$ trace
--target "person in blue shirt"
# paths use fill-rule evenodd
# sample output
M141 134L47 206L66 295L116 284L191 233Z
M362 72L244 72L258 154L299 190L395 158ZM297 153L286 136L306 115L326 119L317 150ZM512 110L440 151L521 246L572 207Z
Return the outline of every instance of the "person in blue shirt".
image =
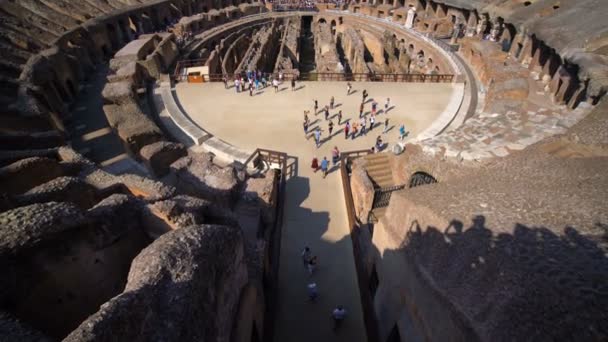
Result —
M399 129L400 136L400 140L403 140L406 135L406 132L404 124L402 124Z
M329 163L326 157L324 157L321 163L321 167L323 174L323 178L325 178L328 172L328 169Z

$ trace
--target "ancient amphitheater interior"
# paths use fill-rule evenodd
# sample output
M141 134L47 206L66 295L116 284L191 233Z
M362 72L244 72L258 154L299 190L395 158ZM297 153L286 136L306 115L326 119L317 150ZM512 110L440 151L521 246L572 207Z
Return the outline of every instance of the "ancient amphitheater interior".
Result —
M0 0L0 341L372 341L607 341L608 335L608 0L264 0Z

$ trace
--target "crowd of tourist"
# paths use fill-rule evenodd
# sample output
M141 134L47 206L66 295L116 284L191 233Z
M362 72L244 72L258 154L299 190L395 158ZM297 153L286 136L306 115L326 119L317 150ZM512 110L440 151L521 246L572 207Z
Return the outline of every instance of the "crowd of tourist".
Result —
M315 10L317 4L333 4L338 7L346 3L345 1L341 0L268 0L267 3L272 3L274 11L280 11L301 10L308 11Z
M317 148L334 137L334 129L342 125L345 140L353 140L365 136L376 129L382 129L376 137L374 145L370 148L370 152L375 153L385 150L388 145L381 136L390 130L388 113L392 109L391 100L387 97L384 101L383 109L378 110L380 104L374 99L368 99L369 93L364 88L362 95L359 111L358 120L343 120L342 109L331 115L331 111L335 110L341 104L336 104L335 97L331 96L327 104L320 109L318 100L314 99L312 115L322 114L327 125L328 136L323 139L323 131L318 124L310 133L311 119L311 110L304 110L303 128L306 139L313 138ZM254 93L270 86L274 88L275 93L279 92L279 86L284 82L284 74L280 72L275 74L264 73L259 70L248 70L241 74L234 74L233 79L235 94L248 92L252 97ZM340 160L340 151L336 145L331 152L331 160L324 157L320 160L314 156L310 167L316 172L320 170L324 179L330 171L330 166L336 167ZM406 129L404 124L401 124L398 129L400 141L404 139L409 133ZM350 96L354 93L352 85L349 81L346 86L346 95ZM222 80L226 89L230 88L228 75L224 75ZM291 90L296 91L296 77L291 77ZM369 103L369 111L365 112L367 103ZM382 113L383 119L378 118ZM334 118L337 119L334 125Z
M386 98L383 110L378 110L378 103L373 99L367 101L368 95L367 90L363 90L362 95L362 100L359 109L358 121L346 120L342 123L342 111L340 110L331 117L329 112L336 107L335 100L333 96L329 99L329 104L319 110L319 104L317 99L313 100L313 111L314 115L323 114L327 125L328 137L323 140L321 126L317 126L312 133L317 149L326 141L332 138L335 125L332 118L337 117L337 125L343 125L344 139L356 140L356 138L365 136L379 126L383 126L382 132L376 137L374 146L370 147L370 152L374 153L383 151L388 145L382 140L382 134L386 134L389 129L389 121L388 112L392 109L390 98ZM317 157L313 157L311 167L315 172L321 169L324 179L329 171L329 162L325 156L320 162ZM311 124L309 115L311 111L305 110L304 115L303 126L304 132L307 138L309 137L309 129ZM332 149L332 160L333 166L336 166L340 158L340 153L337 146ZM403 140L409 132L406 131L405 125L401 124L399 128L399 139ZM347 85L347 96L351 95L352 91L352 86L350 82ZM384 113L384 118L383 123L377 122L377 116ZM366 113L365 108L367 102L371 102L370 107L370 111ZM366 115L369 114L369 121Z

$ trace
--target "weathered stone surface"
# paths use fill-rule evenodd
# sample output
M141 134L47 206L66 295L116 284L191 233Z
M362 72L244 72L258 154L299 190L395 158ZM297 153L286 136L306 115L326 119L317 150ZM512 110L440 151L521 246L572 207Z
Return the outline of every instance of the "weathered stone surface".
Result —
M32 328L5 312L0 312L0 334L3 340L9 341L32 342L49 342L53 340Z
M118 81L120 82L107 83L102 91L102 95L105 103L110 104L121 104L128 103L135 97L135 93L133 88L133 84L129 81Z
M232 207L239 192L239 182L232 167L221 168L212 163L209 155L198 155L180 158L170 166L175 176L175 186L183 192L194 196L203 198L223 206Z
M153 201L164 199L174 195L176 191L174 187L154 180L137 175L131 174L125 174L116 176L97 168L92 168L82 175L87 183L91 184L98 188L111 191L114 187L118 191L131 194L132 195L146 200Z
M379 248L384 260L405 260L403 265L382 266L379 276L392 290L381 289L376 297L377 307L390 307L397 298L390 293L408 293L421 286L435 286L442 299L448 300L459 313L446 311L440 315L436 312L427 311L429 294L415 292L420 304L409 301L407 307L414 307L421 322L440 321L455 325L460 332L473 331L481 340L518 339L602 339L606 336L605 287L598 285L597 279L604 279L608 273L606 258L605 224L608 220L605 210L605 190L608 186L608 178L601 170L608 167L606 157L556 157L535 146L520 154L507 157L482 169L429 186L421 186L393 194L385 217L374 231L374 244ZM387 276L395 269L407 271ZM379 319L389 321L391 317L382 315ZM551 154L562 149L549 148Z
M143 147L140 151L141 156L148 169L152 171L157 177L161 177L167 174L170 169L170 165L178 159L187 155L187 151L184 145L177 143L168 142L164 141L160 141Z
M123 142L128 151L134 156L138 156L142 147L162 140L163 138L161 131L152 120L145 115L134 101L131 99L120 106L114 105L107 105L103 108L109 123L117 132L118 136Z
M180 341L190 340L207 341L229 341L233 323L241 292L247 281L247 273L243 257L243 244L240 231L236 228L208 225L189 227L173 231L163 235L140 253L133 262L125 291L102 306L98 312L91 316L66 338L65 341L112 341L118 336L124 339L135 340L147 340Z
M59 177L34 188L21 195L14 198L22 205L55 201L56 202L70 202L82 209L87 209L93 206L97 201L98 194L96 188L78 178L72 177Z
M171 230L177 229L193 225L208 224L217 224L233 226L238 226L238 222L233 213L208 201L199 198L188 196L177 196L170 199L156 202L152 204L147 205L142 214L142 218L145 228L149 235L155 238Z
M105 246L115 241L132 230L141 230L142 226L140 218L143 205L137 200L130 196L122 194L114 194L101 201L87 212L87 216L99 230L105 232L98 235L99 239L97 243L101 246Z
M271 168L263 177L247 179L240 199L260 208L262 215L264 219L264 223L268 225L274 222L278 186L277 171Z
M142 220L148 234L155 239L169 231L190 226L203 224L205 220L203 213L203 208L209 204L208 202L197 198L187 196L181 201L177 201L173 199L160 201L147 205L142 214Z
M33 149L38 149L58 147L64 143L63 135L56 131L48 131L44 132L22 133L4 133L0 135L0 150Z
M72 204L67 203L49 202L50 203L35 204L10 210L0 214L0 225L2 228L0 231L0 255L15 254L25 249L33 248L55 238L60 234L68 230L79 228L87 224L87 220L80 209Z
M365 168L366 162L361 158L354 161L352 166L351 181L351 187L353 200L356 214L358 219L362 222L368 222L368 215L372 208L374 193L374 186L367 174Z
M57 177L65 176L66 172L62 166L57 160L39 157L33 157L20 160L0 169L0 191L12 194L17 194L22 193L34 187Z

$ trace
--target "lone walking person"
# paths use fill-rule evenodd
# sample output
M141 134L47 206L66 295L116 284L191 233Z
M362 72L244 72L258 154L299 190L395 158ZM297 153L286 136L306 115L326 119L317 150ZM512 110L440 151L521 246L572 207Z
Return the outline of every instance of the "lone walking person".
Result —
M348 139L349 132L350 130L350 126L349 122L347 122L344 128L345 139Z
M339 305L333 310L332 315L334 322L333 330L334 329L335 330L339 328L346 316L346 310L340 305Z
M329 136L330 138L333 130L333 128L334 126L332 120L329 120L328 126Z
M325 156L321 162L321 169L323 173L323 178L326 178L328 171L329 163L326 157Z
M388 117L387 117L384 122L384 128L383 133L386 133L388 131L389 121Z
M338 115L338 125L340 125L342 120L342 112L343 111L339 110Z
M332 151L332 162L334 166L337 165L338 162L340 158L340 152L337 147L338 146L334 146L333 150Z
M313 302L317 299L318 295L318 291L316 283L313 282L307 285L308 292L308 296L310 301Z
M334 97L332 96L330 100L330 109L334 109Z
M314 133L316 146L318 149L321 143L321 132L319 128L317 128Z
M275 92L276 94L279 90L279 82L276 78L272 80L273 86L275 90Z
M296 85L295 77L291 79L291 90L294 91L295 91Z
M403 140L406 135L406 133L405 126L402 124L399 129L399 133L400 135L399 139L402 140Z
M347 96L349 96L351 92L352 88L352 86L350 82L348 82L347 85Z

